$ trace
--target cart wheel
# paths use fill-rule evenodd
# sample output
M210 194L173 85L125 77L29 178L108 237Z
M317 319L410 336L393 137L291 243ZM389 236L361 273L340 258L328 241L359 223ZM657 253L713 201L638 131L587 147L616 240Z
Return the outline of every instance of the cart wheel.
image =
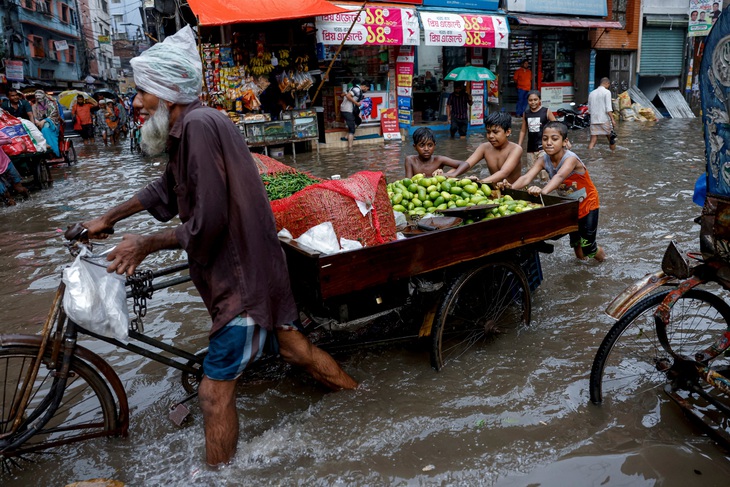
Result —
M49 167L45 163L45 161L38 161L35 166L34 173L34 178L37 185L42 189L46 189L52 186L52 179Z
M69 140L67 149L64 154L64 159L68 166L77 163L77 154L72 140Z
M437 312L432 333L431 363L434 368L439 370L452 361L457 360L476 346L485 342L495 334L508 333L529 324L531 317L531 297L528 282L522 270L516 265L510 262L491 262L474 269L468 270L455 279L447 289Z

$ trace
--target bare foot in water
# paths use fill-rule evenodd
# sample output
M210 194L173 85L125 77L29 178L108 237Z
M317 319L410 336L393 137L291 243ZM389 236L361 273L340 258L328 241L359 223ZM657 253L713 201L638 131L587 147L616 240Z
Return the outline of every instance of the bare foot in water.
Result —
M606 256L605 252L603 248L599 246L598 250L595 255L594 257L598 262L602 262L605 260Z

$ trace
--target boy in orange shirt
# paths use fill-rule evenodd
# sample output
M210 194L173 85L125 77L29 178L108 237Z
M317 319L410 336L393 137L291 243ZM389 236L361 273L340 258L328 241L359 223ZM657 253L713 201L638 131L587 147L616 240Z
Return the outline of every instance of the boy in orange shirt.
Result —
M562 122L548 122L544 128L542 141L545 154L542 158L538 158L528 172L510 185L508 181L503 181L500 186L516 189L521 189L531 183L541 170L545 169L551 178L544 187L530 186L527 191L532 195L548 194L556 189L561 196L579 200L578 231L570 234L570 244L579 260L594 258L599 262L604 261L606 256L603 248L596 244L599 208L599 196L586 167L576 154L566 149L568 128Z

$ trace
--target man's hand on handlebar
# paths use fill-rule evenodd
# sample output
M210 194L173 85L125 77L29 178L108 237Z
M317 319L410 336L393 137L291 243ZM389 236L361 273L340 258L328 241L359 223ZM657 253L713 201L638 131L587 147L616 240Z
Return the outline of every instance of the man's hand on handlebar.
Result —
M85 222L80 225L87 229L88 238L93 239L105 239L110 235L114 233L113 225L106 221L103 217L101 217Z
M107 260L111 262L107 268L107 272L115 272L119 274L123 274L132 275L138 266L151 251L149 247L147 238L142 236L131 234L125 234L120 242L107 256Z

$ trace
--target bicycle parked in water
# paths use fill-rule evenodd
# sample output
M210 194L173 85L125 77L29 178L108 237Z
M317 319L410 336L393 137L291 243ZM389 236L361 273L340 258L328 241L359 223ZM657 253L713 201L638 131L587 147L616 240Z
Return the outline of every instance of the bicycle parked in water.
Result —
M687 255L695 262L685 259L672 242L666 251L661 272L651 274L628 288L609 305L607 313L618 320L606 335L598 349L592 367L590 378L590 400L596 404L608 401L616 403L630 402L660 387L690 416L698 420L713 438L726 447L730 447L730 338L730 307L721 294L730 289L730 265L719 259L703 260L701 256L692 253Z

